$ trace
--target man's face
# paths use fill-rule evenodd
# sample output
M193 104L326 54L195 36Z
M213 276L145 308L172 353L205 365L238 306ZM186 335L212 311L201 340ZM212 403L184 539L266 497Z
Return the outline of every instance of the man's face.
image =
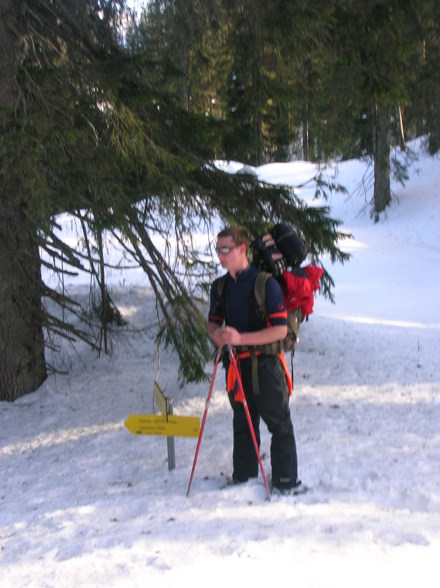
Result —
M236 246L231 236L218 238L216 249L221 264L224 269L231 270L242 269L244 260L246 260L246 248L245 244L237 245Z

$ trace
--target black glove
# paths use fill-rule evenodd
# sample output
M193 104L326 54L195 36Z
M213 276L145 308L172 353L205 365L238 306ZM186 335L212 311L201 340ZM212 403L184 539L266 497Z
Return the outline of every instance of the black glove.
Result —
M251 245L253 259L252 263L261 270L271 273L275 278L280 279L286 268L286 261L281 252L276 246L271 235L267 234L254 240Z

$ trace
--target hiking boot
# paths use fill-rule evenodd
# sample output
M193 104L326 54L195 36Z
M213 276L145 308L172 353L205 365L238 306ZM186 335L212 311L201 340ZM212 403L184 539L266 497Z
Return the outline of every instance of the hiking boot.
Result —
M246 483L250 480L255 480L259 476L250 476L246 478L238 478L233 476L231 477L227 477L226 480L225 486L227 487L245 484Z
M307 486L302 484L301 480L297 480L297 482L292 486L283 486L279 487L274 485L272 492L274 495L287 496L294 496L298 495L303 494L308 490Z

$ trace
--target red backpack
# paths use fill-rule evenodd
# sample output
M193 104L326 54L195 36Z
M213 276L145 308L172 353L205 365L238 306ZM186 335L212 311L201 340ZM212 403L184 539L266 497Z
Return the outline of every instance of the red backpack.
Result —
M253 258L252 263L262 271L255 284L255 294L261 313L265 313L265 284L267 277L271 275L277 279L283 292L287 312L288 332L283 344L284 350L293 352L298 341L299 325L313 312L315 292L319 289L319 282L324 272L321 267L309 265L304 267L299 266L307 257L307 249L305 243L290 226L283 224L277 224L266 234L255 240L251 245Z
M287 323L288 331L286 337L283 342L283 350L293 352L297 344L299 335L299 325L313 312L314 302L314 295L319 287L319 281L324 271L322 268L315 266L307 266L303 268L293 268L292 271L284 270L283 274L278 278L284 297L287 313ZM254 292L261 314L266 314L265 303L265 285L266 281L272 274L265 272L261 272L257 277L255 285Z

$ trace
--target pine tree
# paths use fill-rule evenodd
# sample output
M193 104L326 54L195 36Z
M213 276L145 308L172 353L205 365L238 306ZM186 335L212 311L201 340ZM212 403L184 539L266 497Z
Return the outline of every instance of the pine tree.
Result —
M402 112L405 119L405 126L408 130L409 136L427 136L429 153L434 154L440 150L440 24L440 4L434 0L426 0L418 6L419 18L423 26L423 40L420 41L418 58L415 62L414 67L417 72L417 77L411 85L409 91L410 98Z
M88 84L84 75L98 61L106 58L108 49L114 42L114 32L108 26L117 16L119 5L110 2L76 3L22 0L16 2L5 0L1 5L0 48L0 122L2 139L0 143L0 282L2 286L0 301L0 399L11 400L38 387L47 375L44 351L43 326L50 320L43 309L42 298L47 291L41 279L39 248L43 233L50 232L51 215L83 202L84 186L90 187L90 164L82 153L96 142L96 131L89 115L99 99L92 84Z
M339 146L343 156L357 156L370 153L374 160L375 177L374 188L374 212L376 220L391 200L390 181L390 148L400 143L401 127L399 117L394 116L406 105L409 98L411 84L415 82L418 72L417 63L423 38L423 18L418 3L399 0L389 0L379 3L374 0L358 3L348 0L341 0L336 3L334 34L332 40L334 47L333 57L329 65L329 74L325 79L324 90L327 97L322 113L327 112L328 130L335 150Z

